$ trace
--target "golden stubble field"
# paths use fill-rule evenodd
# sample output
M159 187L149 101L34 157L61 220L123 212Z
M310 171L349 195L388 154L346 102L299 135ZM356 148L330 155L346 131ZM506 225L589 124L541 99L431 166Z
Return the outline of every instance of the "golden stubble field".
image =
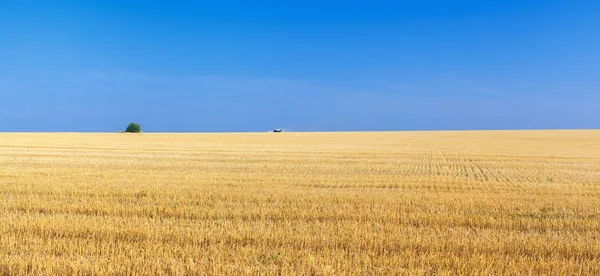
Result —
M294 133L204 134L0 134L0 274L68 275L73 274L125 275L130 274L315 274L319 275L362 274L450 275L459 274L550 274L555 275L600 274L600 131L483 131L475 132Z

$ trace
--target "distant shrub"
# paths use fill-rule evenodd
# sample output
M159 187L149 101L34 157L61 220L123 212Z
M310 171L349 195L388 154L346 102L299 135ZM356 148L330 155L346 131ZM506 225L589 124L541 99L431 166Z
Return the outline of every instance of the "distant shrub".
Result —
M127 127L125 131L127 133L141 133L142 131L141 126L139 124L135 123L130 123Z

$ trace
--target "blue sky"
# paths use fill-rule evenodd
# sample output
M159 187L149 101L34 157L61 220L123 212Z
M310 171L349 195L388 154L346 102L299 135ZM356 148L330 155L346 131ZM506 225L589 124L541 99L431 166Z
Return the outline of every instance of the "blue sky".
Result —
M28 1L6 0L0 2L0 131L88 131L111 132L121 130L131 121L139 122L148 132L260 131L280 127L298 131L376 130L519 129L600 128L600 1L466 1L425 0L421 1L135 1Z

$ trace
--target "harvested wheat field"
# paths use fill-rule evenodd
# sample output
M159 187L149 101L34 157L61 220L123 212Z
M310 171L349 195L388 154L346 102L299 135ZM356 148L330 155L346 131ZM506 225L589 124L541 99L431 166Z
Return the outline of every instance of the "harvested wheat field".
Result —
M600 131L474 131L459 132L181 134L0 134L0 274L98 274L102 275L153 274L315 274L319 275L362 274L435 274L440 275L509 274L600 275Z

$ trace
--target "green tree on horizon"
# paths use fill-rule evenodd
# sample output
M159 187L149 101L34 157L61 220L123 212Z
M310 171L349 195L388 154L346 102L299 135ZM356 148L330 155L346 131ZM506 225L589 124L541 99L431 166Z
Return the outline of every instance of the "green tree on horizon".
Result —
M127 127L125 131L127 133L141 133L142 131L141 126L137 123L131 122Z

